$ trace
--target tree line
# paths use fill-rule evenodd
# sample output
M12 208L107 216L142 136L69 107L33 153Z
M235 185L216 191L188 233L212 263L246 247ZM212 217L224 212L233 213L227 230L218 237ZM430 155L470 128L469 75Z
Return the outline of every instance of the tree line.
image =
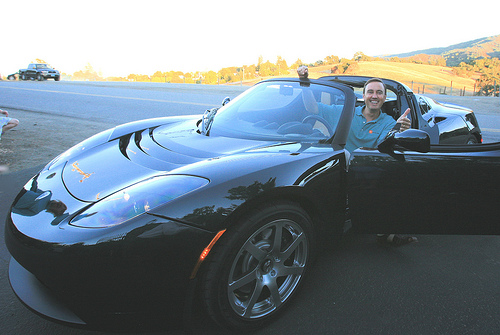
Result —
M368 56L361 52L356 52L351 59L341 58L333 54L313 63L304 63L300 58L289 66L282 57L278 56L276 62L265 60L260 56L256 64L222 68L218 71L196 72L166 71L168 72L156 71L153 75L137 74L130 74L125 77L103 77L89 64L82 70L71 75L72 80L109 81L130 81L167 83L212 84L221 84L242 83L246 81L253 81L268 77L293 75L298 67L302 65L313 67L326 66L331 74L355 74L361 61L382 61L412 63L439 66L446 66L446 60L443 56L422 54L401 58L397 57L385 58ZM452 67L453 73L458 76L469 78L476 77L477 92L482 95L498 94L497 85L500 85L500 60L496 58L483 58L462 62L457 66Z
M461 62L458 66L453 68L453 71L456 75L467 78L476 77L476 85L478 89L478 94L488 96L492 95L497 96L499 95L499 91L498 87L500 84L500 60L497 58L483 58L481 59L473 60L469 62Z
M91 64L87 64L84 69L76 72L70 76L72 80L109 81L129 81L148 82L206 84L220 84L235 83L265 77L287 75L291 68L296 68L303 64L300 59L290 68L286 61L279 55L276 62L272 64L269 60L264 61L262 56L260 56L257 65L246 65L238 67L235 66L223 68L218 71L197 72L167 71L168 72L156 71L153 75L135 74L130 74L125 77L104 77L94 70Z

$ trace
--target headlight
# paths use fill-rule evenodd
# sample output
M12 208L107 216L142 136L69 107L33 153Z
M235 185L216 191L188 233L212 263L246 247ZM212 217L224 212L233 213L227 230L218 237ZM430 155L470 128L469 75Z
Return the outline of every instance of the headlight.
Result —
M208 184L208 180L204 178L185 175L166 175L151 178L133 185L104 198L77 215L70 221L70 225L85 228L104 228L114 226L123 223L156 207L169 202L183 195L195 190Z

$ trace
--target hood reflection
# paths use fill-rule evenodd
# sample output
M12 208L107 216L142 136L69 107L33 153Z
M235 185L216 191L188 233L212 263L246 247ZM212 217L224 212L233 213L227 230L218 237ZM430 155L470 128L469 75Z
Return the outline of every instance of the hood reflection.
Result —
M52 192L49 190L45 191L38 188L37 177L33 178L31 186L29 190L25 188L19 193L15 200L12 208L12 212L24 216L34 216L45 210L46 212L50 213L54 216L54 220L50 223L53 225L57 225L70 214L66 213L67 207L61 200L52 200Z

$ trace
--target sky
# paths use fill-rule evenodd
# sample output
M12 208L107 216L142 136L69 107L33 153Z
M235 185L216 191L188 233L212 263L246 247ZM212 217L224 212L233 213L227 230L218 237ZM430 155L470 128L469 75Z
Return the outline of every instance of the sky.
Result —
M305 63L313 63L330 55L351 59L358 50L370 56L402 53L436 47L443 47L471 40L500 34L500 0L488 0L463 2L443 0L396 1L392 0L310 0L306 1L242 0L175 0L119 0L88 0L84 1L52 0L39 1L17 0L0 3L0 74L4 78L38 58L47 62L62 72L70 74L83 69L89 64L104 76L126 76L131 73L151 75L157 71L176 71L189 72L219 70L226 67L256 64L260 56L274 64L280 55L290 66L299 58Z

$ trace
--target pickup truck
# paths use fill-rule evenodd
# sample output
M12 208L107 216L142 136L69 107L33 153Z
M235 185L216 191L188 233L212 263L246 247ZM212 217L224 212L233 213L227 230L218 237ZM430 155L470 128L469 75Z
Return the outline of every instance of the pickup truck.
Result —
M60 81L60 75L59 71L52 68L47 64L43 63L33 63L28 65L28 69L20 69L17 73L9 75L8 78L10 80L15 80L17 74L19 79L20 80L35 80L41 81L50 78L54 79L56 81Z

